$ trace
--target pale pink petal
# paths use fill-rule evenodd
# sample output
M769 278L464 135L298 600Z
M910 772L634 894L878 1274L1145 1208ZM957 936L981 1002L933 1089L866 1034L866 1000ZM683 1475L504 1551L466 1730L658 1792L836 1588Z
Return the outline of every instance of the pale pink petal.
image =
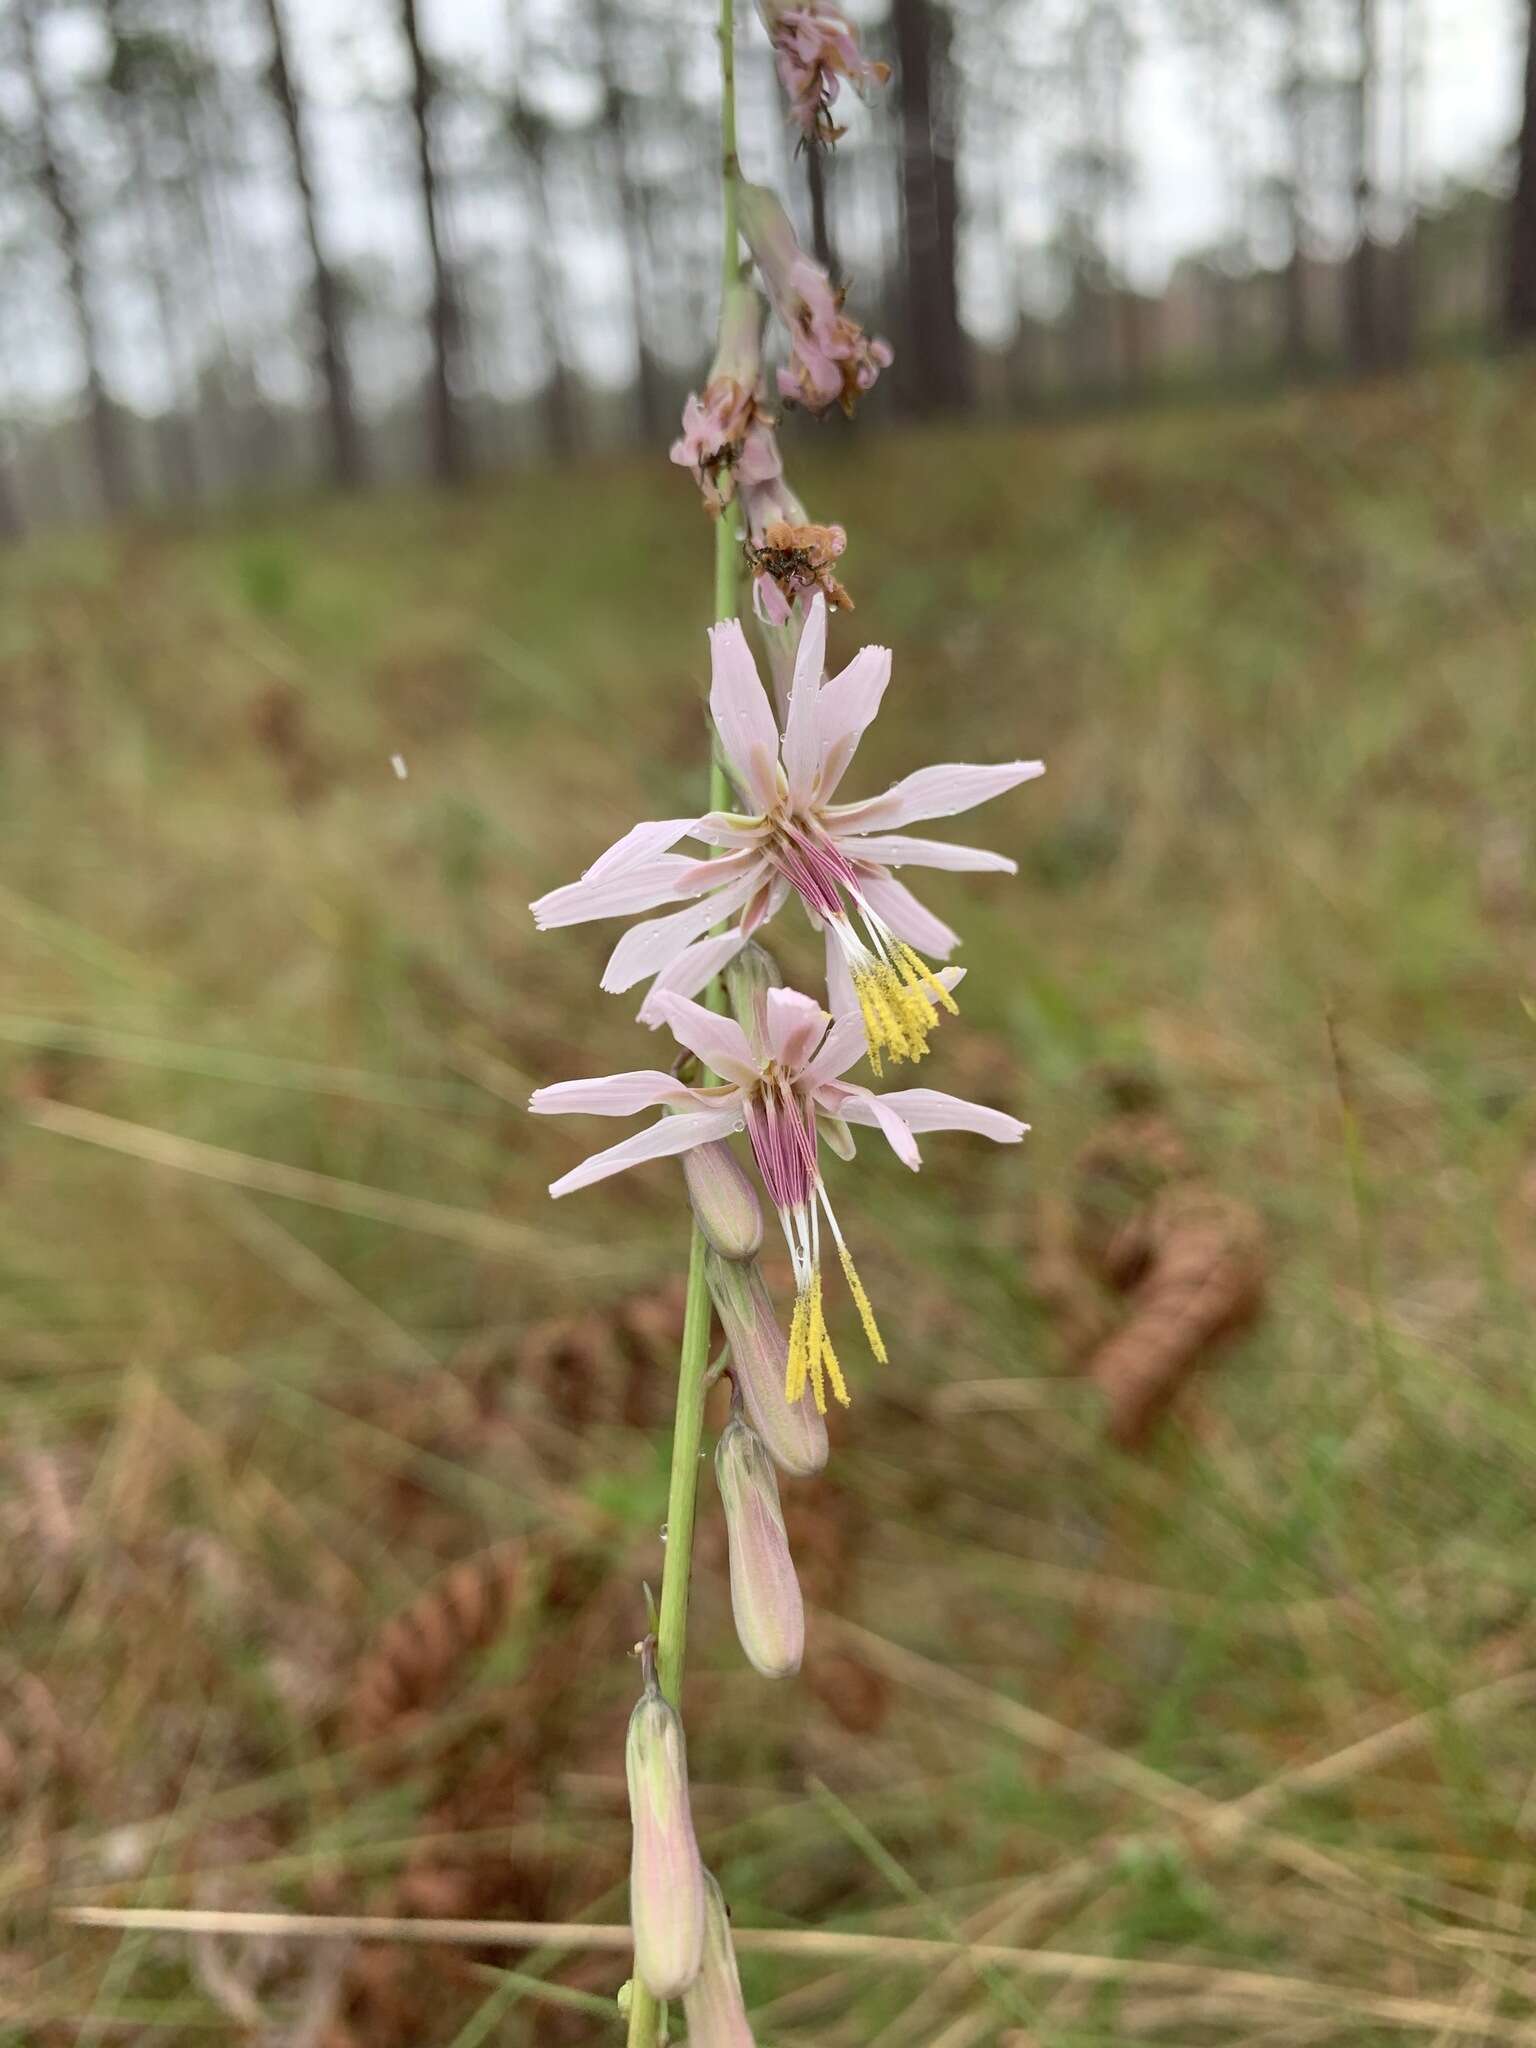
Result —
M666 852L682 837L691 835L697 820L642 821L602 854L583 872L582 879L588 882L616 874Z
M724 753L743 792L765 812L776 800L780 732L739 621L731 618L710 628L712 668L710 710Z
M783 760L792 802L800 809L809 805L814 795L821 743L818 725L817 701L822 685L827 633L827 610L824 595L817 591L801 633L795 664L783 745Z
M743 937L751 936L772 920L788 899L791 886L781 874L775 873L771 882L750 900L742 914L741 929Z
M972 1132L1002 1143L1018 1143L1030 1126L998 1110L933 1089L917 1088L884 1093L880 1099L885 1110L894 1112L911 1132L954 1130ZM849 1122L871 1125L880 1121L852 1090L849 1099L843 1102L839 1111Z
M846 1121L864 1123L879 1128L902 1163L915 1172L921 1165L921 1156L910 1128L890 1105L891 1100L863 1087L840 1086L834 1111Z
M766 836L766 829L761 819L742 820L736 813L712 812L695 821L689 835L707 844L734 851L761 844Z
M679 896L693 895L707 889L719 888L747 873L754 865L763 866L763 874L767 872L756 846L748 846L740 851L688 863L688 872L680 877Z
M944 959L959 943L959 935L918 901L911 891L889 874L860 875L860 891L871 907L896 936L926 955Z
M749 873L728 887L679 912L636 925L623 935L610 957L600 984L607 992L618 993L664 970L695 940L742 905L756 885L755 875Z
M814 1057L804 1069L803 1079L813 1090L823 1083L834 1081L862 1058L867 1050L867 1033L862 1015L855 1007L844 1011L836 1017Z
M852 861L870 861L893 869L909 865L956 871L1018 873L1017 862L1010 857L983 849L897 834L869 837L838 833L839 849Z
M881 795L855 804L838 807L827 819L836 832L884 831L918 820L956 815L1044 773L1042 761L1018 761L994 765L941 764L915 771Z
M697 1056L707 1067L737 1087L750 1087L758 1080L760 1065L740 1025L732 1019L713 1012L688 999L668 994L656 998L652 1007L679 1043Z
M639 1070L602 1077L564 1081L536 1090L528 1103L531 1111L538 1114L581 1113L603 1115L631 1115L662 1104L683 1103L696 1104L696 1097L675 1075L653 1070Z
M786 988L771 988L766 993L764 1033L770 1055L786 1071L795 1073L807 1063L830 1023L829 1015L812 998Z
M739 1104L724 1109L665 1116L655 1125L593 1156L549 1186L549 1193L557 1198L600 1181L645 1161L676 1154L728 1135L742 1123Z
M709 880L691 880L700 864L685 855L667 855L603 876L588 876L550 892L530 905L538 929L547 930L648 909L663 901L683 899L710 885Z
M863 734L876 715L891 677L891 651L873 644L860 650L846 668L824 685L817 704L820 751L819 795L823 802L829 801L843 778Z
M723 935L704 939L689 946L654 980L638 1014L638 1021L654 1029L659 1027L663 1021L655 1006L657 999L668 994L689 997L696 997L745 945L747 935L739 926Z

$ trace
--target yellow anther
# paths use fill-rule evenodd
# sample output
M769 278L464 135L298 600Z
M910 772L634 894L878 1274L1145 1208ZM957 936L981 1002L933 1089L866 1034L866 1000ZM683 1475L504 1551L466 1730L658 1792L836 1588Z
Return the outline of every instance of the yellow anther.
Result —
M807 1300L803 1294L797 1296L792 1318L787 1361L785 1391L786 1401L792 1405L800 1400L805 1389L809 1365L808 1347L806 1342Z
M896 958L910 987L914 987L927 1007L927 998L920 992L926 988L934 1002L942 1006L952 1015L958 1015L959 1007L952 993L912 948L898 940L895 944Z
M847 1284L859 1314L870 1349L877 1361L882 1364L888 1363L888 1353L875 1320L871 1304L845 1245L839 1244L839 1253Z

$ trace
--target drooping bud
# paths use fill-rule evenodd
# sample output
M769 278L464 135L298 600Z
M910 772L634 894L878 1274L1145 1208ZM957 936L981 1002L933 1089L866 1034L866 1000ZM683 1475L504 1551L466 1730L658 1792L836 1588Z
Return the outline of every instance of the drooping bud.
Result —
M803 1600L789 1549L773 1463L760 1436L735 1413L718 1441L714 1463L727 1526L733 1618L743 1651L756 1670L765 1677L786 1677L799 1670L804 1648Z
M776 195L768 188L742 182L739 187L740 224L771 302L791 341L791 359L776 375L781 395L819 414L836 402L850 416L860 395L869 389L894 358L888 342L868 335L842 309L843 293L834 290L825 270L800 248L792 223Z
M655 1683L653 1646L645 1646L645 1689L631 1715L626 1744L626 1768L633 1833L630 1902L636 1973L656 2000L679 1997L697 1977L702 1961L705 1913L703 1875L691 1816L684 1735L681 1720Z
M689 1149L683 1156L683 1167L694 1215L708 1243L723 1259L737 1261L750 1259L760 1250L763 1234L762 1212L755 1188L726 1141L720 1140Z
M683 1998L690 2048L755 2048L743 2001L725 1901L716 1880L708 1871L704 1872L706 1919L703 1959L699 1974Z
M770 989L784 986L782 974L773 956L754 941L748 941L725 969L726 988L732 1011L759 1057L767 1058L768 1050L765 1034L767 993Z
M792 1405L785 1398L788 1346L757 1265L723 1260L711 1251L706 1258L706 1279L731 1352L731 1375L752 1426L781 1470L794 1476L809 1477L825 1468L829 1453L826 1423L808 1392Z

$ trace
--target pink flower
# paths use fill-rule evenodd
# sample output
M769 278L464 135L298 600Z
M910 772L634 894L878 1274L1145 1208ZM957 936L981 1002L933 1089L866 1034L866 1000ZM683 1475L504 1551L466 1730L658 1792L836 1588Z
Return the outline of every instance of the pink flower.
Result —
M766 1190L779 1215L794 1266L796 1299L789 1340L785 1396L792 1405L810 1384L818 1410L825 1411L826 1385L846 1405L847 1387L826 1328L822 1303L820 1222L824 1215L871 1349L882 1363L887 1353L821 1179L817 1143L824 1134L835 1149L851 1155L850 1123L879 1129L903 1163L915 1170L921 1165L915 1132L963 1129L1006 1143L1019 1142L1028 1126L1002 1112L927 1088L878 1093L841 1078L864 1052L864 1020L855 1012L834 1020L814 1000L788 989L768 988L761 999L754 1044L741 1025L674 994L656 996L655 1008L678 1042L721 1079L718 1085L690 1086L672 1074L651 1070L560 1083L535 1091L529 1107L537 1113L633 1114L654 1106L674 1111L639 1133L591 1157L550 1186L557 1198L653 1158L674 1156L744 1129ZM938 987L947 990L960 971L948 969Z
M738 483L761 483L780 473L780 463L768 416L761 411L761 346L762 300L749 284L740 279L727 290L722 308L717 352L703 396L690 393L684 405L681 437L671 445L670 460L695 474L709 512L716 517L733 498Z
M884 340L870 337L842 311L842 293L834 291L826 272L800 248L791 223L777 197L767 188L743 182L739 187L741 227L774 309L791 339L791 362L776 374L781 395L819 414L835 402L851 415L859 395L872 387L879 373L893 361L892 350Z
M818 594L802 631L782 734L738 621L713 627L711 710L719 742L743 803L742 811L638 824L574 883L553 891L531 906L541 929L638 912L677 899L695 899L686 908L637 924L621 937L604 970L602 986L617 993L655 976L640 1018L656 1024L664 995L695 996L794 893L826 935L829 989L834 1010L859 1010L877 1075L882 1057L920 1059L936 1021L935 1002L954 1010L953 997L919 955L948 958L959 936L924 907L892 871L905 866L1016 873L1016 862L993 852L905 835L896 829L919 819L954 816L1043 773L1038 760L988 766L946 764L920 769L879 796L841 805L833 801L863 734L878 710L890 677L890 650L865 646L839 675L823 681L827 606ZM723 857L704 861L670 851L686 836L723 849Z
M776 0L758 0L759 12L773 45L778 76L790 103L791 114L810 145L831 145L845 132L832 121L831 108L838 95L844 77L862 94L888 81L890 66L863 58L853 26L841 12L828 5L783 6Z

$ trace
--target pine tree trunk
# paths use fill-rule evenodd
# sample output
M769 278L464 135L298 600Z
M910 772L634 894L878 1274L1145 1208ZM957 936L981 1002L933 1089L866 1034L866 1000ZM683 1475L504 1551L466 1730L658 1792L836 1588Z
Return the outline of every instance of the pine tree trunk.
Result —
M893 18L901 84L902 194L905 234L907 373L901 386L915 412L935 412L962 406L966 396L966 349L959 317L956 265L958 233L958 188L952 108L953 83L950 61L951 23L935 0L895 0Z
M415 0L400 0L400 21L413 73L410 102L416 147L423 222L429 249L432 283L429 322L432 362L428 394L429 432L432 470L439 482L454 483L466 473L466 451L451 386L459 352L462 321L444 244L441 202L433 145L435 79L420 37Z
M1505 288L1505 323L1511 336L1522 341L1536 338L1536 0L1532 0L1527 10L1527 31L1522 122L1519 139L1517 180L1509 215L1508 248Z
M1352 83L1351 136L1355 246L1348 263L1346 282L1346 313L1350 355L1356 367L1367 370L1378 367L1382 356L1378 250L1371 233L1372 195L1372 124L1376 61L1376 0L1356 0L1355 18L1358 49L1358 71Z
M98 483L105 507L113 513L124 509L131 501L132 489L120 421L107 391L102 368L101 339L92 296L83 225L72 188L58 153L53 100L38 57L36 0L16 0L22 68L33 100L36 125L36 175L42 194L54 220L60 248L65 260L67 294L84 369L87 424Z
M362 481L365 468L345 339L345 307L339 281L328 260L319 227L314 181L304 118L289 58L281 0L263 0L272 47L269 78L287 138L292 182L299 201L311 266L312 296L317 335L319 368L325 388L332 478L343 489Z

